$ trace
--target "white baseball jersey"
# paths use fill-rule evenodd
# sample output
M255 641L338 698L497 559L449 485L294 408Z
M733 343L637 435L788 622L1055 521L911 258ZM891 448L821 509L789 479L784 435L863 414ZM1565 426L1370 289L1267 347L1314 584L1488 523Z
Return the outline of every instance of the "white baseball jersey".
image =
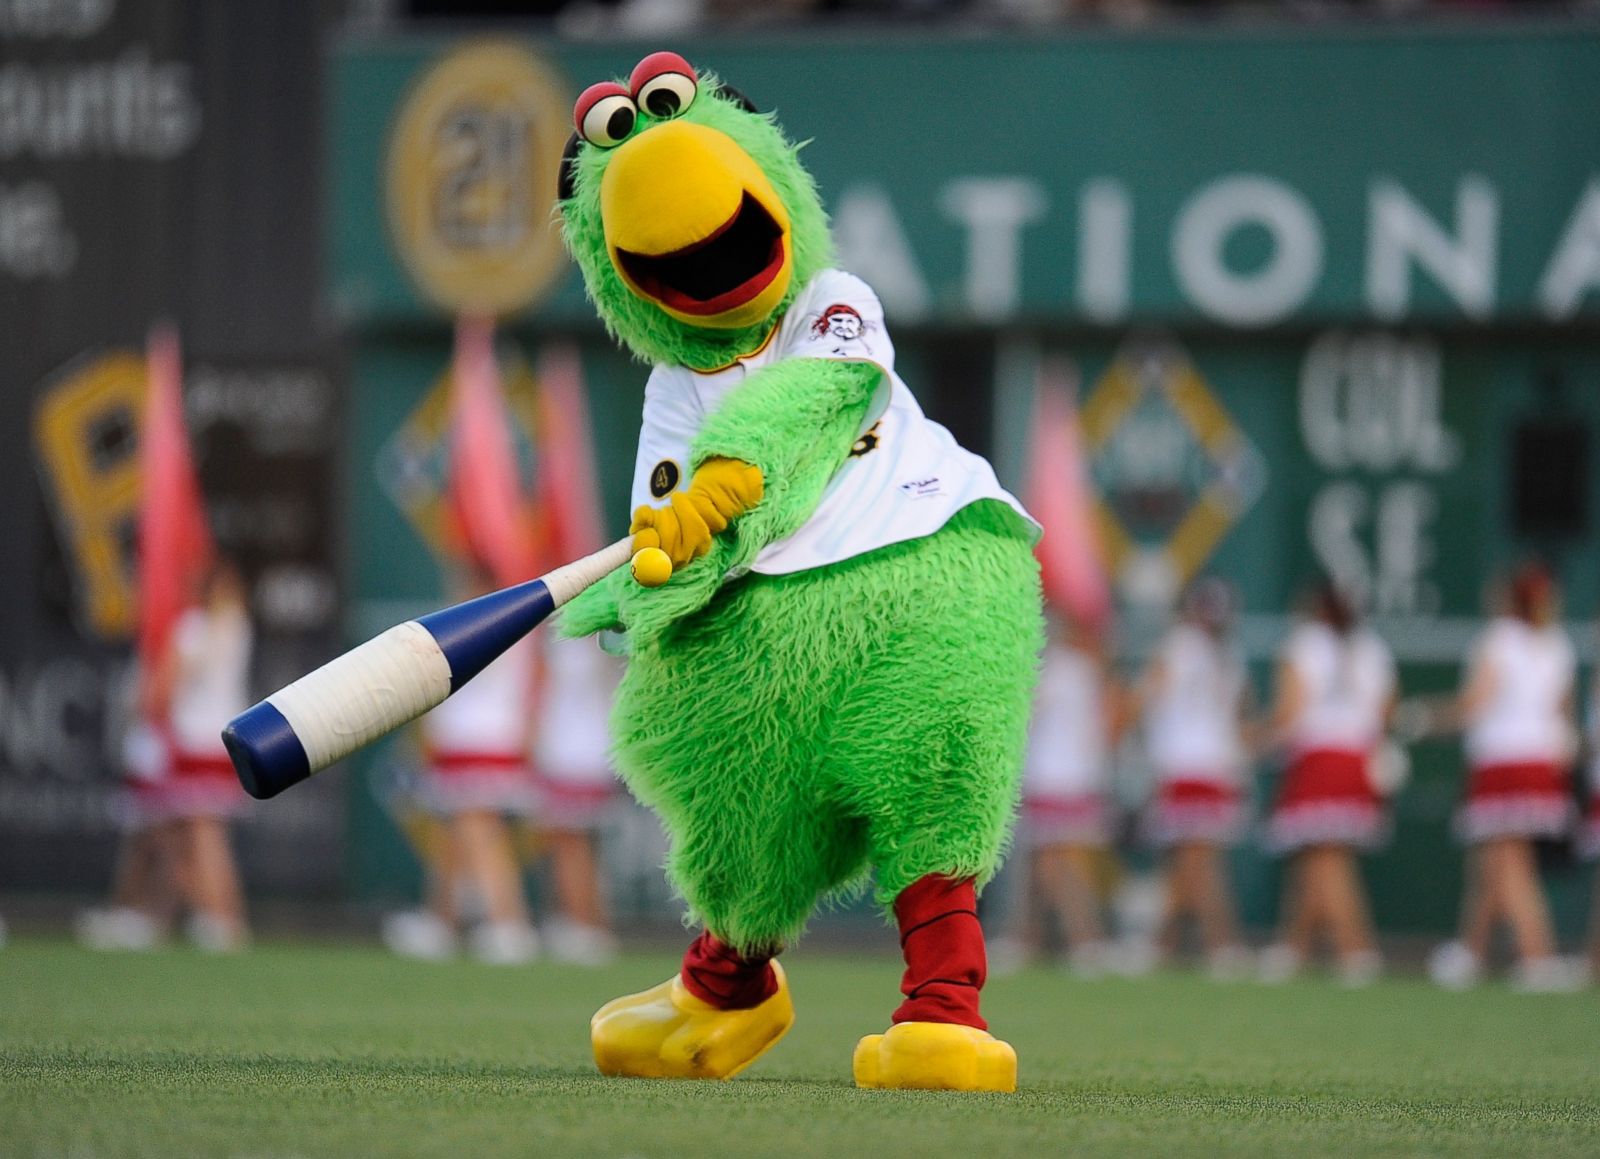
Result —
M521 758L525 756L532 706L534 643L526 638L511 647L472 679L422 718L422 731L430 751L442 755L484 755Z
M1472 666L1474 673L1487 663L1495 674L1493 688L1485 705L1467 729L1465 746L1469 760L1474 766L1529 762L1564 762L1571 757L1574 743L1564 704L1574 687L1576 660L1570 640L1559 626L1536 628L1515 617L1500 617L1491 622L1473 651Z
M1161 679L1144 711L1147 753L1160 780L1211 780L1232 785L1239 781L1245 759L1238 721L1245 676L1240 659L1198 628L1182 623L1169 631L1157 650Z
M1386 644L1368 629L1357 629L1342 637L1326 624L1308 621L1295 627L1284 647L1283 660L1297 676L1305 698L1302 710L1288 725L1289 747L1296 753L1322 749L1367 753L1377 745L1383 730L1385 712L1396 685L1395 662Z
M783 574L826 566L881 547L934 534L960 509L983 498L1003 501L1032 523L1021 504L1000 486L988 461L962 448L944 427L927 419L909 389L894 372L894 353L877 296L863 281L847 273L825 269L803 288L764 347L724 368L706 374L667 364L655 366L647 382L632 494L632 506L660 505L671 491L686 488L690 449L706 417L754 371L790 358L818 358L873 364L884 377L848 457L832 478L816 510L797 532L760 550L751 569L764 574Z
M175 747L181 752L198 755L226 755L220 732L233 717L249 707L248 676L253 629L243 609L211 611L195 606L180 615L173 630L173 646L177 653L177 674L172 696L170 717Z
M1024 794L1043 797L1080 797L1103 793L1107 761L1106 714L1102 673L1098 662L1083 650L1051 644L1045 651L1040 681L1036 691L1030 727L1024 779Z

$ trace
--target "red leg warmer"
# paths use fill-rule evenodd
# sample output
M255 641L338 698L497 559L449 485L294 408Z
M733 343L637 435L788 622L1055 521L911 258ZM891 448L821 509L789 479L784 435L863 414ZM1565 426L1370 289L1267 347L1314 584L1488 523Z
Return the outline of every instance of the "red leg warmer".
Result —
M985 939L977 916L975 891L971 879L957 880L930 874L911 884L896 899L894 905L906 967L901 987L906 999L893 1015L893 1022L922 1021L960 1024L986 1030L988 1025L979 1013L979 995L986 977Z
M697 998L721 1010L751 1009L778 992L777 976L770 965L772 954L746 958L705 930L691 945L684 956L680 976L685 988Z

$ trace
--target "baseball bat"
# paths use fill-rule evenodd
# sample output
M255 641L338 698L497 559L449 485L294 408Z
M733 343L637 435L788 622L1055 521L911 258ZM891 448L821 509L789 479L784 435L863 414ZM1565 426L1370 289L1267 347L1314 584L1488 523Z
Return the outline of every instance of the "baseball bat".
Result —
M627 538L540 577L397 625L292 683L235 717L221 734L242 786L254 798L267 800L440 704L562 605L611 572L633 561L640 582L663 583L659 557L640 570Z

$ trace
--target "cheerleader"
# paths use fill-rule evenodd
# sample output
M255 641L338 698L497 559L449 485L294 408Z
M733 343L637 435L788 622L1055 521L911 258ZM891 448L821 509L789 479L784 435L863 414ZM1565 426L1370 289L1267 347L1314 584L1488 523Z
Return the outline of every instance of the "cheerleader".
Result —
M531 639L513 646L421 720L425 760L420 794L430 810L446 819L450 848L443 862L454 880L432 891L434 901L423 920L435 923L429 928L387 929L391 949L430 958L453 952L456 932L468 904L478 907L468 946L475 957L490 964L516 965L536 957L539 943L529 920L520 867L505 818L532 808L533 784L526 756L532 712L535 653ZM455 593L462 601L493 589L491 576L478 569L469 587Z
M609 713L619 675L617 663L590 640L566 639L553 632L545 635L545 673L533 756L538 788L538 816L543 847L550 860L557 912L544 926L548 950L555 959L583 965L603 965L615 958L616 948L600 878L598 848L599 828L614 797L615 779L610 760Z
M1191 916L1198 926L1211 974L1220 979L1240 977L1249 965L1249 953L1242 945L1224 857L1225 848L1238 839L1244 819L1242 788L1245 754L1240 728L1246 693L1246 673L1228 638L1234 604L1232 590L1222 581L1211 577L1192 584L1181 601L1178 622L1166 633L1141 681L1139 693L1147 751L1156 779L1155 797L1144 818L1145 837L1164 852L1164 904L1159 948L1165 956L1176 950L1180 923Z
M1286 750L1287 769L1265 833L1268 851L1289 857L1283 899L1283 925L1278 942L1262 953L1260 964L1263 981L1287 981L1309 957L1315 937L1325 930L1337 957L1339 973L1348 985L1364 985L1374 980L1382 967L1356 860L1358 853L1378 847L1386 837L1386 821L1371 769L1397 697L1393 654L1376 634L1358 625L1351 603L1329 582L1315 592L1310 616L1293 630L1282 652L1270 728L1274 739Z
M1517 952L1516 983L1526 990L1567 990L1576 980L1568 963L1557 956L1554 932L1538 873L1535 841L1565 835L1572 821L1566 771L1574 750L1573 707L1575 664L1573 646L1557 621L1558 595L1552 575L1540 565L1528 564L1517 570L1508 589L1508 608L1492 620L1474 648L1456 710L1464 731L1469 775L1466 798L1456 818L1457 835L1468 845L1467 879L1459 939L1441 946L1430 959L1430 972L1437 983L1455 989L1476 983L1496 925L1505 922Z
M386 915L381 926L382 941L394 952L405 957L437 961L453 957L457 951L457 875L453 859L453 840L447 818L436 811L427 791L423 766L422 725L418 723L400 733L383 760L368 768L373 794L415 854L423 873L423 899L420 906Z
M189 935L205 951L224 952L242 949L248 939L243 894L228 835L228 824L247 804L220 735L226 723L250 705L248 681L253 634L247 611L243 578L233 563L219 559L201 585L202 599L181 614L148 688L146 717L167 722L166 743L170 745L170 770L153 792L153 809L168 826L178 895L190 910Z
M1107 678L1104 654L1098 642L1070 622L1053 618L1031 720L1023 786L1021 835L1026 853L1026 929L1017 953L1025 957L1039 949L1041 917L1047 915L1056 922L1067 943L1069 965L1082 976L1097 976L1113 964L1095 878L1112 836L1107 795L1108 758L1116 728L1115 697Z
M122 706L124 718L134 718L123 733L121 748L122 782L120 825L122 832L108 906L84 910L74 922L78 939L89 948L99 950L148 950L158 945L168 930L178 899L173 891L173 825L164 818L160 807L162 791L170 771L170 747L161 731L136 715L138 678L126 682L130 695Z

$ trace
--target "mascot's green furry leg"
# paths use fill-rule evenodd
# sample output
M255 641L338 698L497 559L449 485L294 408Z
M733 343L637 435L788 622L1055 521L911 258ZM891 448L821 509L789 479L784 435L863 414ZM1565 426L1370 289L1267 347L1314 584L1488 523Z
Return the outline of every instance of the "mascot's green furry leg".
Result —
M676 628L662 645L632 659L612 717L618 764L634 796L659 814L670 841L668 876L707 930L749 957L773 953L798 937L821 895L860 873L866 858L867 826L830 799L825 741L836 711L827 674L839 649L816 646L830 634L799 631L782 613L792 609L789 577L750 577L726 590L714 603Z
M984 502L963 510L938 535L903 545L871 570L879 590L868 604L868 623L878 627L864 663L842 700L830 736L830 760L848 811L867 820L879 901L891 906L907 888L931 873L985 884L999 867L1011 831L1043 631L1037 564L1014 516L1000 504Z
M975 998L983 980L982 943L973 908L973 885L995 872L1009 831L1041 636L1037 573L1025 534L1007 509L986 502L965 510L934 537L903 543L818 572L741 580L631 663L615 715L619 761L634 794L660 813L672 841L670 875L708 929L687 955L679 979L604 1009L596 1019L596 1040L651 1040L664 1025L679 1043L700 1042L724 1024L745 1044L759 1043L748 1022L776 1025L761 1010L792 1011L771 954L798 934L820 895L849 886L870 856L878 871L880 900L896 908L909 963L898 1025L865 1074L859 1051L856 1070L864 1085L1007 1089L1014 1084L1014 1054L984 1033ZM696 1028L684 1020L685 998L725 1011L726 1024L707 1014ZM610 1073L663 1073L652 1053L644 1064L614 1059ZM644 1018L632 1004L646 999L661 1019Z
M984 941L976 912L976 891L998 868L1011 828L1043 628L1036 565L1027 541L1007 508L985 503L969 508L907 558L887 560L890 581L871 614L886 630L840 715L832 741L841 787L856 814L869 819L869 855L876 869L879 899L894 910L906 963L901 1002L888 1033L863 1037L852 1059L856 1082L864 1087L1007 1091L1016 1088L1016 1055L1009 1045L989 1035L977 1001L986 976Z
M730 1077L771 1047L793 1022L793 1008L776 952L799 933L821 894L858 874L866 855L867 827L826 801L820 776L821 745L831 705L826 697L785 695L782 689L801 673L826 674L837 649L808 647L829 633L806 634L783 617L783 583L753 576L724 590L707 608L677 624L663 640L640 649L631 660L612 718L619 766L636 797L659 813L672 845L668 874L707 929L692 945L677 976L649 991L620 998L598 1011L590 1026L596 1061L603 1073L649 1077Z

